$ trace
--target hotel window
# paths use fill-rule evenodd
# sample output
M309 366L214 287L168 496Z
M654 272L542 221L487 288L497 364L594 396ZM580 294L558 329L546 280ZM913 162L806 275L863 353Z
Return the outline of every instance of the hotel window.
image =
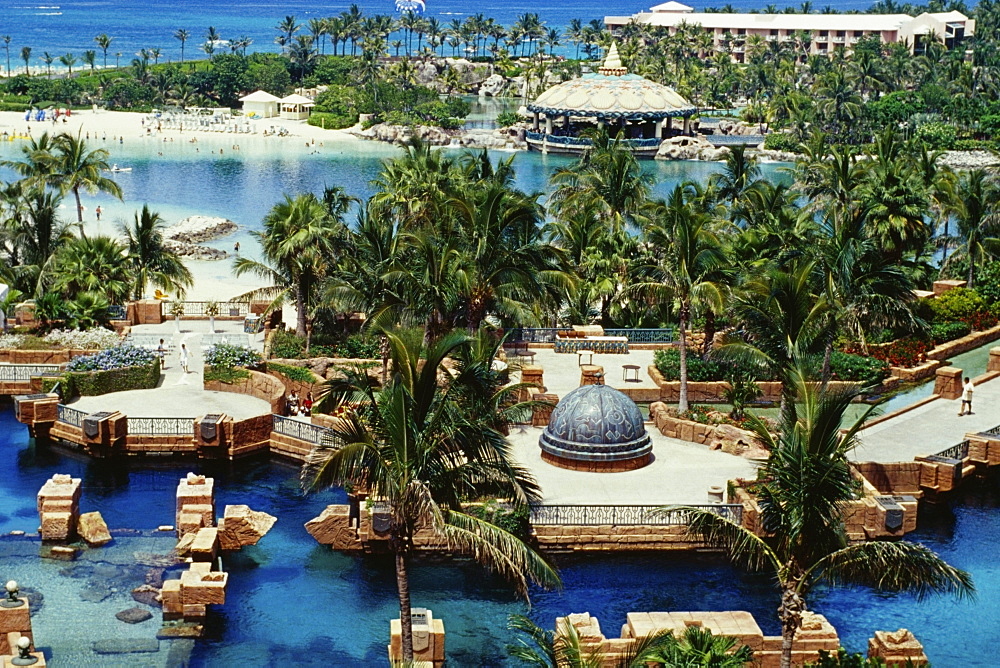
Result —
M855 31L854 32L854 37L860 37L864 36L864 31L862 30L857 30Z
M770 31L770 35L773 36L778 36L779 34L779 30L775 29L771 29Z
M838 31L837 32L837 36L840 37L845 37L846 35L846 31L842 30Z

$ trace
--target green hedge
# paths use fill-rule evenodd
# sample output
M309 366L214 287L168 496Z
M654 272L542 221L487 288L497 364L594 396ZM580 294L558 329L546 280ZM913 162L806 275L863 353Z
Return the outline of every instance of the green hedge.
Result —
M792 136L788 134L779 132L774 132L766 135L763 149L787 152L801 153L801 143Z
M888 364L884 361L875 358L838 351L834 351L831 355L830 365L832 380L859 382L867 386L878 384L888 376L890 372Z
M832 379L836 380L857 382L867 385L877 384L889 375L889 365L883 361L875 358L838 351L831 353L831 367ZM688 363L688 380L694 382L727 381L736 375L752 380L773 380L761 377L761 370L751 367L743 368L734 363L726 361L704 360L697 354L689 350L687 359ZM679 350L675 348L656 351L654 358L656 367L667 381L676 381L680 379L679 362ZM821 374L823 355L812 355L808 361L810 380L818 380Z
M250 374L246 369L223 366L205 366L203 374L203 382L206 383L216 381L231 385L249 378Z
M711 360L705 361L695 352L689 349L687 353L687 373L689 381L700 382L722 381L726 380L731 364ZM676 381L680 379L680 352L676 347L658 351L654 354L654 363L666 381ZM751 373L751 378L756 374Z
M306 122L310 125L330 130L335 130L347 128L356 124L358 120L358 114L344 114L314 111L310 115Z
M82 372L66 372L60 380L63 396L68 398L78 396L96 396L116 392L144 389L151 389L157 387L160 377L160 364L158 359L154 358L148 365L102 371Z
M952 321L933 324L930 330L930 337L934 344L938 345L945 342L960 338L969 334L971 330L970 326L967 322L959 321Z

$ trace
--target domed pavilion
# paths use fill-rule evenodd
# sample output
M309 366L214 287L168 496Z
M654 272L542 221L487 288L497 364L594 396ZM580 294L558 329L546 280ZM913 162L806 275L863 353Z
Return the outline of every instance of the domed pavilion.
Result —
M603 65L596 74L591 73L549 88L526 108L532 115L532 131L525 133L529 149L557 153L581 153L593 143L580 135L587 127L607 128L613 138L620 130L637 156L654 157L663 139L678 134L690 134L690 118L698 110L673 89L628 72L621 62L616 45L612 44ZM673 118L683 118L681 129L674 129Z
M539 439L543 459L549 463L562 468L596 472L615 472L632 470L644 467L652 461L652 444L641 414L635 403L625 393L603 384L581 386L568 393L558 404L551 414L549 422Z

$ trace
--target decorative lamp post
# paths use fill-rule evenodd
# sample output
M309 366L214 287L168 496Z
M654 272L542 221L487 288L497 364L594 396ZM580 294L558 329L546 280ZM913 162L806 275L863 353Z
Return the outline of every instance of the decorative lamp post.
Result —
M16 645L18 653L18 656L9 660L9 663L15 666L29 666L38 662L38 657L34 656L30 653L31 640L26 636L21 636Z
M15 608L25 604L18 596L19 592L18 582L11 580L6 583L5 587L8 597L0 602L0 607L9 608Z

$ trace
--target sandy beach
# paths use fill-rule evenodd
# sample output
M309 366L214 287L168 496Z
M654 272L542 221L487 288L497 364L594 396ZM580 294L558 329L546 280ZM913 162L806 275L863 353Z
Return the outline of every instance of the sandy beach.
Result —
M236 134L186 130L158 129L147 114L98 110L74 111L66 121L25 121L23 112L0 112L0 140L6 139L0 147L6 155L16 160L26 136L38 137L43 133L68 132L90 138L92 148L107 148L112 154L111 162L127 169L129 165L116 155L136 151L148 156L161 156L216 160L238 153L245 158L279 155L293 159L310 155L317 157L358 150L363 143L366 152L390 155L396 150L387 145L367 141L345 131L326 130L295 121L277 118L249 121L257 126L257 134ZM226 300L263 285L260 280L253 276L236 277L232 274L233 248L238 240L243 255L256 257L259 249L245 227L258 224L259 220L239 221L241 230L206 245L226 250L230 257L219 260L184 259L195 278L194 284L185 297L190 300ZM146 197L141 191L129 195L125 202L82 194L84 209L84 229L87 233L120 236L120 224L131 219ZM189 215L200 215L201 211L160 211L168 225L173 225ZM71 197L63 202L63 219L69 221L75 219ZM95 219L95 201L102 207L101 221ZM287 135L271 134L277 129Z

